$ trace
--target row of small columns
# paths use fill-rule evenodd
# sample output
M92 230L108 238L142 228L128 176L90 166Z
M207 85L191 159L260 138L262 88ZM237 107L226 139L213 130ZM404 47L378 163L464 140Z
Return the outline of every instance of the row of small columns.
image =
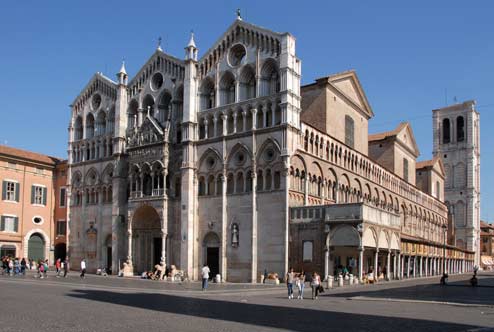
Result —
M386 274L385 278L388 280L395 279L412 278L421 277L438 276L444 273L453 274L459 274L473 271L474 265L473 260L446 258L446 271L443 271L443 257L420 256L400 254L399 251L383 249L387 252L386 261ZM359 248L358 275L360 281L363 281L363 274L364 248ZM329 248L325 248L325 255L324 273L326 277L329 275L330 253ZM379 248L373 248L374 254L374 277L378 271ZM393 269L391 270L391 264L393 264Z
M151 178L151 184L152 190L156 189L158 190L163 189L166 185L166 177L168 173L168 171L166 168L160 171L152 171L149 173ZM139 192L142 196L144 183L143 184L144 178L144 174L142 173L138 174L134 173L133 172L129 178L129 182L134 184L135 190L132 192ZM155 181L155 178L161 175L162 177L163 188L160 188L160 181ZM155 188L155 183L157 186L157 188Z
M248 109L249 106L242 107L242 112L237 111L233 111L232 115L233 119L233 129L232 133L237 133L238 120L237 120L239 112L242 116L242 132L248 131L247 124L247 112L251 112L252 118L252 125L251 130L254 130L258 128L257 122L257 108ZM223 132L220 134L224 136L228 134L228 117L225 113L221 112L219 118L217 113L214 114L213 119L213 127L214 125L213 133L214 137L218 137L218 126L217 124L220 116L223 123ZM268 103L264 103L262 107L263 117L263 127L259 126L259 128L266 127L267 122L268 110ZM276 126L276 104L271 102L271 126ZM203 121L204 125L204 139L208 139L209 120L205 117Z
M95 142L96 143L93 150L92 144L93 142L89 142L85 143L80 146L76 146L72 148L73 154L73 162L79 162L91 160L99 158L103 158L112 154L112 140L113 139L109 138L98 142ZM88 159L87 150L90 154ZM98 146L99 148L99 154L98 151Z

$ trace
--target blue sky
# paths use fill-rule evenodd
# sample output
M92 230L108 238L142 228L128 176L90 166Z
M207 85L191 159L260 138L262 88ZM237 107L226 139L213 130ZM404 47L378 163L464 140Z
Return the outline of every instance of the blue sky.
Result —
M163 38L163 47L166 52L181 58L191 29L195 32L197 46L205 52L234 20L236 7L240 7L245 20L280 32L289 31L297 38L297 52L302 61L303 84L321 76L350 69L356 69L375 114L370 123L370 132L389 130L405 119L411 122L421 151L420 159L430 158L432 146L432 123L431 110L458 101L476 99L481 118L482 219L494 219L494 182L487 172L494 167L494 145L488 134L494 119L494 19L494 1L261 1L257 0L243 1L38 1L23 1L3 1L0 7L0 143L62 157L66 157L68 120L70 115L69 105L97 70L112 78L119 68L122 58L126 59L127 71L132 76L154 51L159 35Z

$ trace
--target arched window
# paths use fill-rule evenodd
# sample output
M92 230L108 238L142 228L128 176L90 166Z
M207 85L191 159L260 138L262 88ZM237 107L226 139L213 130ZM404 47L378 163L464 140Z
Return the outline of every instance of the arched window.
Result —
M106 116L105 112L101 111L98 114L96 122L96 136L104 135L106 132Z
M240 91L239 100L241 101L250 99L255 98L256 94L256 84L255 73L251 66L247 65L242 69L240 76Z
M76 118L75 125L75 135L74 139L77 140L81 140L83 137L83 126L82 119L80 116Z
M262 170L258 170L257 175L257 182L256 186L258 191L260 191L264 190L264 183L263 172Z
M215 180L213 175L210 175L208 179L207 194L208 195L214 195L215 193Z
M90 113L89 113L86 118L86 138L92 138L94 135L94 116Z
M198 192L199 196L201 196L205 195L205 181L204 177L200 177L199 180L199 185L198 189L199 193Z
M448 119L444 119L443 122L443 144L444 144L450 143L451 137L451 135L450 130L451 132L450 120Z
M248 171L246 177L246 192L251 192L252 190L252 171Z
M137 123L136 122L138 107L138 103L136 100L132 100L129 105L128 112L127 111L128 121L128 128L132 128L136 127Z
M227 179L227 194L232 194L234 191L234 177L232 173L229 173Z
M464 141L465 137L464 123L464 119L462 116L458 116L456 120L457 132L457 142L461 142Z
M215 107L215 89L213 79L209 77L208 77L203 80L203 81L201 85L200 92L200 110L209 109Z
M222 77L220 83L220 104L223 105L230 104L235 102L235 79L232 73L230 72L225 72Z
M276 61L272 59L268 59L264 64L261 70L260 87L260 96L266 96L274 94L280 92L280 82L278 72L278 67Z
M242 172L240 172L237 174L236 181L236 193L243 193L244 191L244 177Z
M354 148L354 119L347 115L345 117L345 144L352 148Z
M166 90L162 95L159 101L158 108L157 120L162 123L166 121L167 121L171 114L171 101L172 97L170 93Z

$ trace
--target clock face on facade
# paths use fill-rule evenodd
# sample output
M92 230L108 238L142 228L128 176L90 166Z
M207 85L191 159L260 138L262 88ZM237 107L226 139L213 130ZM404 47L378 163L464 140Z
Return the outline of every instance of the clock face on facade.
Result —
M98 110L101 104L101 102L102 100L100 95L99 94L95 94L92 98L92 102L91 100L93 110Z

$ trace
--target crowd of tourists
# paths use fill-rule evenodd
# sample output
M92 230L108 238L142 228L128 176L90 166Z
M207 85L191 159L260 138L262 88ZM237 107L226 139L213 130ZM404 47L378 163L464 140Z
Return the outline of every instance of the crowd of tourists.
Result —
M44 260L40 259L38 260L21 258L21 259L8 256L3 256L1 262L1 275L14 276L25 276L27 271L35 271L34 277L43 279L48 277L48 272L50 268L48 261L48 259ZM58 258L53 266L56 277L66 277L69 271L69 267L68 258L67 258L62 261L62 259Z

